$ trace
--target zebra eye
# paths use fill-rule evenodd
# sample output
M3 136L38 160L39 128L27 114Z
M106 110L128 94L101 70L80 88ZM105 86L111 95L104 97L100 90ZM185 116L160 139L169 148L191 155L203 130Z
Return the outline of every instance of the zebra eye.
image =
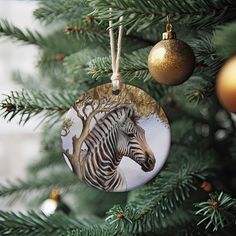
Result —
M134 133L128 133L128 137L133 138L135 137Z

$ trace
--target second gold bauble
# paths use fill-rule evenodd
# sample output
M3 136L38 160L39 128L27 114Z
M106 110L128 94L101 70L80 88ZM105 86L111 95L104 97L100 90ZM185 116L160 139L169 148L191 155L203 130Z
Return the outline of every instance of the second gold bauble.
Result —
M234 56L226 62L220 71L217 77L216 90L218 98L224 108L231 112L236 113L236 56Z
M177 85L182 83L190 77L193 72L195 64L195 59L194 54L190 46L184 42L180 40L174 38L170 39L166 38L159 42L154 46L150 52L148 59L148 69L152 76L152 78L162 84L169 85Z

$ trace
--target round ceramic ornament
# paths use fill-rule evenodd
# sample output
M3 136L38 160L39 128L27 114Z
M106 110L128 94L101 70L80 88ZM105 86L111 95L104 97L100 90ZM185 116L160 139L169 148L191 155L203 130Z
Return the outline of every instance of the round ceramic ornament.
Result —
M170 128L165 114L159 103L142 90L134 86L122 84L120 94L115 96L112 92L112 84L106 84L92 89L78 99L74 105L69 111L64 121L61 134L64 157L71 170L84 182L89 185L104 191L119 192L128 191L144 184L154 177L161 169L167 158L170 146Z

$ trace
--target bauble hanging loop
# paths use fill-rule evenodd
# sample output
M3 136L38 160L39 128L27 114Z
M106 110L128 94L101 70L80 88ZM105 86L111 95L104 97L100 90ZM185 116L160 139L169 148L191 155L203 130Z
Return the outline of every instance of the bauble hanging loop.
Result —
M121 87L121 82L122 78L120 73L113 73L111 77L112 85L112 90L114 95L118 95L120 93Z
M121 50L122 42L123 28L122 24L120 24L119 29L117 43L117 51L116 53L115 47L115 43L113 30L112 26L112 22L110 19L109 23L109 27L110 45L111 51L112 67L112 71L113 73L111 77L112 85L112 90L114 95L118 95L120 93L121 87L121 80L122 78L120 72L119 74L120 60ZM119 20L119 23L121 23L123 19L123 16L121 16ZM112 11L112 10L110 7L110 15Z
M166 28L166 32L163 33L162 38L163 40L157 43L151 50L148 57L148 68L151 75L153 79L162 84L169 85L177 85L182 83L190 77L193 72L195 65L195 57L192 48L187 44L181 40L176 39L176 35L172 28L173 28L168 17Z

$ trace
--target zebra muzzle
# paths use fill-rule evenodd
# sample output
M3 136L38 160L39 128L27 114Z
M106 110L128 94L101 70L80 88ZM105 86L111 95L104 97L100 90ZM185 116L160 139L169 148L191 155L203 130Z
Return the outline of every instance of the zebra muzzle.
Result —
M147 156L146 159L146 161L141 164L142 168L143 171L148 172L153 170L155 166L156 161L154 156Z

